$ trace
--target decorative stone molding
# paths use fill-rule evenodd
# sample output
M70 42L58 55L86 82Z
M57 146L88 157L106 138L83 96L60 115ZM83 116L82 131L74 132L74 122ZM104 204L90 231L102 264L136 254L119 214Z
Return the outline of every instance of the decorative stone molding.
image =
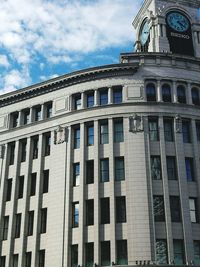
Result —
M134 114L133 115L129 117L129 132L137 133L138 132L142 132L144 130L143 123L143 117L138 115L136 113Z
M54 144L57 145L62 143L67 142L68 136L68 128L63 127L59 126L58 127L54 132Z
M180 115L176 115L175 120L175 129L176 133L181 133L182 131L182 120Z

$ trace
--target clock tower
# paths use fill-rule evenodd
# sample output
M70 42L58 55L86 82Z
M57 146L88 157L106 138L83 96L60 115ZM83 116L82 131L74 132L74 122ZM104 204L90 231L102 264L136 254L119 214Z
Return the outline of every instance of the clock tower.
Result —
M136 30L136 39L135 48L136 52L164 52L195 57L200 57L200 26L199 13L200 1L198 0L145 0L139 12L133 22L133 25Z

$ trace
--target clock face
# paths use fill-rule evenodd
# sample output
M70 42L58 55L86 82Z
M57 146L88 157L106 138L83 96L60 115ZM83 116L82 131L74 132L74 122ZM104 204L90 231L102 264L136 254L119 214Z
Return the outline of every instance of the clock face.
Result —
M167 22L170 27L174 30L178 31L179 32L184 32L188 30L189 26L190 26L189 21L184 15L178 12L172 12L168 14L167 18Z
M150 29L149 25L147 21L146 20L142 27L140 35L140 39L141 45L145 45L145 44L147 41L150 33Z

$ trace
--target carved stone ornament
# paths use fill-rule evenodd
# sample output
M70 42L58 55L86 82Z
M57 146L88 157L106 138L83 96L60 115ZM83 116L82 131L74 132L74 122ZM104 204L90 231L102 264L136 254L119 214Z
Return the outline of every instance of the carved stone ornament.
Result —
M176 115L175 120L175 129L176 133L181 133L182 131L182 120L180 115Z
M67 135L68 129L64 127L58 126L58 127L54 132L54 144L57 144L55 145L63 143L67 141Z
M3 159L4 158L5 150L5 145L0 145L0 159Z
M133 114L133 115L129 117L129 132L134 132L132 133L141 132L144 130L143 125L143 117L136 114Z

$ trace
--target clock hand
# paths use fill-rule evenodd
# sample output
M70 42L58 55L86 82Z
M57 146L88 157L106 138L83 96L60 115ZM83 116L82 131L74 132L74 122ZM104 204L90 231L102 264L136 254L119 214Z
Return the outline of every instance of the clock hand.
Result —
M178 21L177 22L180 26L185 27L185 26L182 22Z

